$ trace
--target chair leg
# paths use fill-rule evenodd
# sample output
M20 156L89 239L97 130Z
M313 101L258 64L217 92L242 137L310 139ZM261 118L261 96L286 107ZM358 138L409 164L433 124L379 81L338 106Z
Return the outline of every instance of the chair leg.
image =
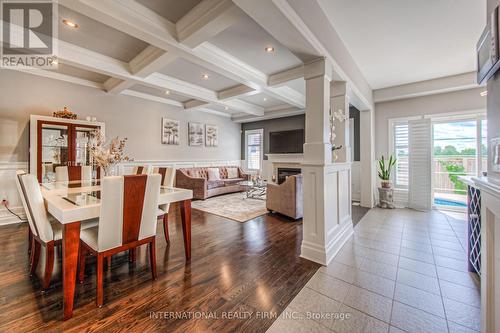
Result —
M96 276L97 280L97 295L96 304L98 307L102 307L103 303L103 261L104 257L100 254L98 254L97 257L97 272Z
M34 275L36 271L36 269L38 265L41 249L41 244L33 238L32 241L32 250L30 260L30 265L31 263L30 270L30 275Z
M163 217L163 223L164 233L165 239L168 245L170 242L169 236L168 223L168 214L165 214Z
M47 290L49 287L54 264L54 241L53 241L46 243L46 262L44 276L43 280L42 287L43 290Z
M136 255L137 251L136 250L138 249L134 248L129 250L129 262L135 262L136 260Z
M31 255L33 244L33 235L30 227L28 225L28 255Z
M80 284L83 284L84 282L85 265L86 257L86 248L81 245L80 244L80 248L79 267L78 280Z
M152 276L152 277L154 281L157 277L156 262L156 253L155 244L155 240L153 237L153 239L149 244L149 249L150 261Z

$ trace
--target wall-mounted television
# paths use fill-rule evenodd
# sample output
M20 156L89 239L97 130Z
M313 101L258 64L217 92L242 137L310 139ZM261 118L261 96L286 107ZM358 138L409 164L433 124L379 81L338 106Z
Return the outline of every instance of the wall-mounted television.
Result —
M499 9L497 6L492 13L489 23L484 30L477 44L477 65L478 67L477 80L479 84L486 82L489 78L493 76L500 66L499 51L499 42L498 38L499 26Z
M269 153L274 154L299 153L303 153L303 147L305 140L305 135L304 129L298 129L296 130L278 131L269 133Z

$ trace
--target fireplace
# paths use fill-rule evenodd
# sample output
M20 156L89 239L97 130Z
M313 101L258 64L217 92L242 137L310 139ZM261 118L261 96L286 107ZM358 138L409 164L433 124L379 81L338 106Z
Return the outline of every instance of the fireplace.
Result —
M286 179L287 177L301 173L301 169L299 168L278 168L277 171L277 180L278 184L282 184Z

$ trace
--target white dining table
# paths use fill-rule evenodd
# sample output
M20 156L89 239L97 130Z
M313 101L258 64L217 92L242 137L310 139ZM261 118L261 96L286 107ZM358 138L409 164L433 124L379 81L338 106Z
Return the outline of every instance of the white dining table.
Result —
M62 248L63 256L62 260L63 282L63 306L64 320L71 318L73 313L80 238L80 227L81 221L98 218L100 213L100 180L90 180L88 181L72 181L48 183L41 183L42 194L47 206L48 212L62 224ZM160 187L159 205L179 202L180 206L186 261L191 260L191 200L193 196L192 190L172 187Z

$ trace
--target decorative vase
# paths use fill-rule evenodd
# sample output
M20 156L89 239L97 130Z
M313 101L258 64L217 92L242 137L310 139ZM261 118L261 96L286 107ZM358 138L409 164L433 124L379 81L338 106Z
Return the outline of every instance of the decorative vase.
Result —
M392 184L390 180L381 180L381 187L387 189L388 189L392 188Z
M393 193L393 189L387 188L378 188L379 196L379 207L389 209L393 209L395 208L394 203Z
M114 165L109 165L105 167L101 168L104 170L104 176L114 176L116 173L116 165L112 164Z

